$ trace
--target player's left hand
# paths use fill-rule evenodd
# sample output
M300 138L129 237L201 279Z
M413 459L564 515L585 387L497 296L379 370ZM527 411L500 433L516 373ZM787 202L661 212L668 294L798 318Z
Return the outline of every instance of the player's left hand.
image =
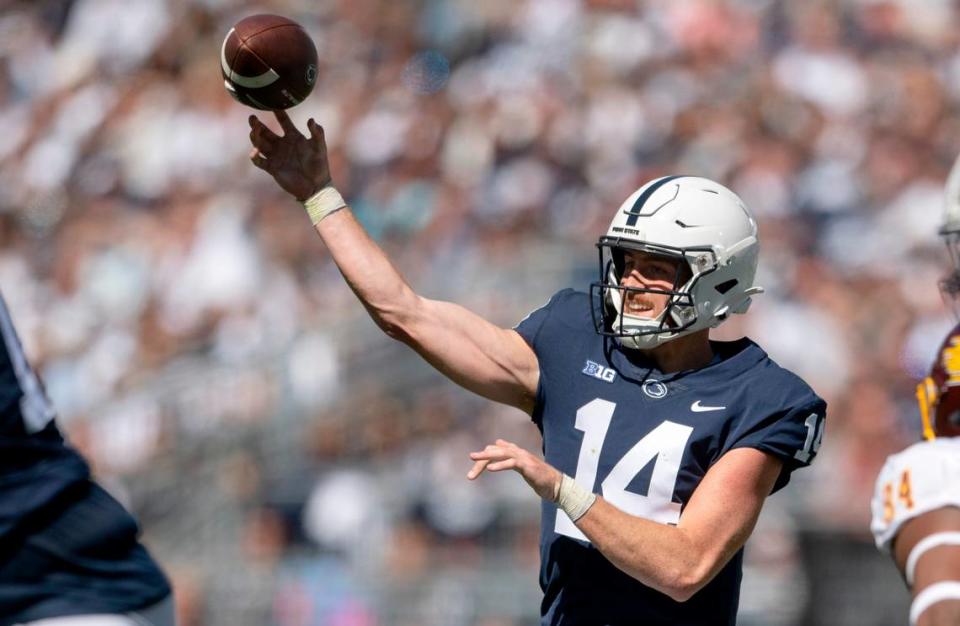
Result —
M562 474L540 457L506 440L498 439L495 443L487 446L481 451L471 452L469 456L476 463L466 476L470 480L474 480L485 470L492 472L511 470L518 472L540 497L553 502Z

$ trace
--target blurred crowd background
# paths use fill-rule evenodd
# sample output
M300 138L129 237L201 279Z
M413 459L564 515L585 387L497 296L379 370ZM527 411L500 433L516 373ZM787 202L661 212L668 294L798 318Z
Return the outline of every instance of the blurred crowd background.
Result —
M498 475L467 483L468 451L501 436L537 449L539 435L523 414L470 397L379 332L356 303L298 205L248 162L247 110L227 96L219 74L219 45L230 26L245 15L269 11L299 20L315 38L321 55L320 79L310 99L290 112L301 127L310 116L325 125L335 182L368 228L422 295L459 302L502 325L512 325L564 285L587 289L597 270L595 243L618 205L643 181L672 172L720 179L741 195L761 221L761 295L749 314L723 326L716 338L752 337L830 401L827 431L818 461L769 502L746 555L742 625L905 624L907 596L891 563L874 553L868 532L869 496L883 458L921 436L913 389L953 320L936 287L949 262L937 234L945 176L960 147L960 6L947 0L292 0L6 0L0 7L0 286L70 438L89 458L102 481L140 516L147 542L174 578L182 626L525 626L537 623L538 502L516 475Z

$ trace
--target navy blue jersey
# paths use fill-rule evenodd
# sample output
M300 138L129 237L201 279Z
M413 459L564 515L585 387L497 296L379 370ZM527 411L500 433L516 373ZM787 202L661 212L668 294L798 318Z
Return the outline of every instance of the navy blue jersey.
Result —
M88 465L64 440L56 426L54 410L25 357L4 301L0 296L0 487L0 626L62 615L125 612L138 609L161 600L171 591L163 574L137 540L137 522L111 497L91 480Z
M759 346L748 340L712 343L716 357L706 368L665 374L635 351L627 350L594 332L589 295L565 289L522 321L516 328L539 357L540 379L533 419L542 432L545 460L625 512L665 524L676 524L686 503L709 468L727 451L745 446L777 456L784 464L774 490L784 487L794 469L808 464L816 454L823 430L826 404L801 379L774 363ZM612 565L554 504L543 501L541 547L542 623L547 624L710 626L735 624L742 570L741 550L708 585L683 604L635 580Z

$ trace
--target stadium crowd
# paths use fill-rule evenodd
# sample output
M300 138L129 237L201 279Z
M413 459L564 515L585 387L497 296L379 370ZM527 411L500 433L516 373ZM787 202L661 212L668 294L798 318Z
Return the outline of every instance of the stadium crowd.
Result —
M0 284L70 437L143 520L147 541L174 575L182 624L366 625L381 624L510 626L535 623L538 508L518 481L466 482L467 451L494 434L537 448L536 433L519 412L490 406L445 383L375 329L340 278L304 215L247 161L246 110L225 93L219 71L219 46L230 25L251 12L281 13L302 23L318 43L322 67L314 94L290 113L301 126L311 116L325 125L335 183L421 293L458 302L509 326L564 284L586 289L597 271L594 244L618 204L645 179L676 172L714 177L737 191L760 218L762 256L758 283L766 288L749 315L724 326L718 337L750 336L829 400L829 425L819 461L772 501L747 562L743 623L794 624L806 603L795 527L822 529L866 542L872 481L887 454L920 437L913 390L952 319L936 288L948 260L936 235L944 180L960 144L960 8L944 0L810 0L802 3L771 0L360 0L235 2L227 0L40 0L3 3L0 31Z

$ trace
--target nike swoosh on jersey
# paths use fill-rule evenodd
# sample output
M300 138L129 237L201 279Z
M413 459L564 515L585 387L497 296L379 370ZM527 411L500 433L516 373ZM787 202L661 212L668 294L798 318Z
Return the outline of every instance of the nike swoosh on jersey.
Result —
M691 404L690 410L694 412L703 412L723 410L727 408L724 406L709 406L701 405L699 400L698 400Z

